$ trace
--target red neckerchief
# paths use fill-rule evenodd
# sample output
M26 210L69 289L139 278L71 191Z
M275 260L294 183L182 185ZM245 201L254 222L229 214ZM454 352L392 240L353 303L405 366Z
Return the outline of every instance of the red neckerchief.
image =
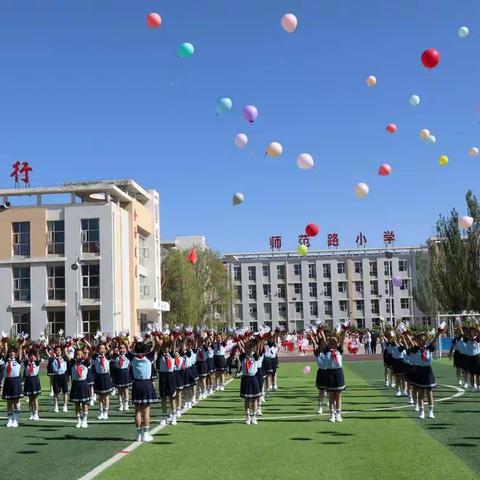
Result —
M423 361L427 361L427 354L426 350L422 350L421 357Z
M56 358L58 367L59 371L61 368L62 363L61 362L61 358L59 357Z
M81 363L77 363L76 368L77 375L79 380L81 380L83 372L82 365Z
M338 364L339 363L338 361L338 357L336 349L332 349L331 351L331 355L334 361L334 362Z
M178 368L180 365L180 358L179 356L175 356L175 364Z
M247 357L246 362L246 371L248 375L252 366L252 361L250 357Z
M10 377L12 372L12 360L9 360L7 366L7 377Z
M125 356L121 355L119 357L119 368L122 369L123 367L124 361L124 357Z
M34 363L33 362L29 362L28 367L28 374L29 376L33 376L34 367Z
M141 359L140 360L144 358L145 355L142 353L138 353L140 354L136 354L137 359Z
M166 364L168 369L171 370L172 368L172 361L170 357L169 356L165 356L165 358Z
M102 370L105 370L105 358L104 356L100 356L100 365Z

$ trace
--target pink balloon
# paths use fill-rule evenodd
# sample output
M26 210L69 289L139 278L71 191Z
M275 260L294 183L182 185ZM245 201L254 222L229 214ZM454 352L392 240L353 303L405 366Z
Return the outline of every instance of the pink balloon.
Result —
M159 28L162 22L161 16L157 13L154 12L147 15L147 23L148 27L153 28Z
M295 15L288 13L283 16L281 20L281 24L283 29L289 33L293 33L296 29L298 24L298 21Z
M391 123L386 126L386 131L390 133L395 133L397 130L397 126L395 124Z
M392 279L393 286L396 287L400 287L402 283L402 279L400 277L396 276L395 275Z
M390 165L388 164L383 164L379 167L378 174L381 176L387 176L391 174L392 169Z
M257 119L258 115L258 111L256 107L252 105L248 105L244 107L243 111L243 115L246 121L250 123L252 123Z

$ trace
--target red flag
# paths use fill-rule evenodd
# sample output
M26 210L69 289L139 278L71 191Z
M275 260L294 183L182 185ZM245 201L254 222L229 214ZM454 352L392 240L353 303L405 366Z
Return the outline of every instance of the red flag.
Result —
M197 257L197 253L195 249L196 248L192 248L187 257L188 261L192 264L196 264L198 259Z

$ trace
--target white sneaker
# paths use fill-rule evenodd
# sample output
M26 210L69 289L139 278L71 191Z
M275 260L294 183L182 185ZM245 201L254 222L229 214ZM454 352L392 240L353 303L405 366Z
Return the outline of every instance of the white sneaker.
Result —
M138 442L142 442L142 434L137 434L136 441Z
M332 413L330 417L329 421L333 423L336 422L336 417L334 413Z
M95 404L95 403L93 399L93 397L90 401L90 406L94 406Z
M192 407L197 404L197 400L195 399L193 399L191 404L192 406Z
M423 408L421 411L420 409L419 418L421 419L425 419L425 414Z
M98 420L103 420L103 413L104 412L100 411L97 417Z
M253 415L251 419L251 423L255 425L257 425L257 416L255 415Z
M54 408L54 413L59 413L58 405L55 405Z
M85 416L82 421L81 427L85 429L86 428L88 428L88 424L87 419Z
M394 390L396 388L396 384L395 383L391 383L390 385Z
M213 388L217 391L221 390L220 389L220 385L219 387L218 385Z
M177 426L177 422L175 414L172 418L171 425L175 426L176 424Z
M402 396L407 397L409 397L409 394L405 389L402 394Z
M401 397L402 395L402 393L399 389L396 394L396 397Z
M54 396L54 392L52 391L51 390L49 396L52 397Z
M337 413L335 416L335 421L338 422L343 422L343 420L341 414L342 413Z
M419 405L417 404L415 404L415 408L414 408L416 412L419 412Z
M435 416L433 410L430 410L429 413L429 418L431 419L435 419Z
M387 379L385 382L385 386L389 387L390 385L390 383Z
M220 391L224 391L224 385L220 385L219 389Z
M461 386L463 386L463 382L460 378L458 381L458 385Z
M7 428L11 428L13 425L12 426L13 422L13 419L11 418L9 418L6 425Z
M145 442L149 442L153 441L154 438L151 436L149 432L145 432L144 431L142 440Z
M124 411L129 411L129 406L127 402L124 406Z
M34 421L38 421L40 420L39 417L38 413L34 413L33 418Z
M13 419L11 427L13 428L17 428L19 424L18 423L17 419Z
M64 404L63 408L63 412L66 413L68 413L68 408L67 404Z
M108 420L108 411L104 411L103 414L103 420Z
M83 419L79 418L78 419L76 426L77 429L81 428L82 424L82 420Z
M120 404L119 409L119 411L124 411L124 405L122 404Z
M33 420L34 415L35 414L31 413L28 419L29 420Z
M273 390L276 391L278 390L278 387L275 383L273 386Z
M252 424L251 423L251 419L250 416L247 416L245 420L245 424L248 425Z
M409 404L412 404L413 406L414 402L414 401L412 397L410 397L409 400Z
M320 415L324 414L323 413L323 407L321 406L320 405L317 411L317 414Z
M255 415L262 416L263 416L263 412L262 412L261 408L259 408L257 414Z
M164 418L160 421L160 425L163 426L165 426L167 424L167 420L168 419Z
M181 417L182 415L182 411L181 409L177 409L176 412L176 414L174 414L178 417Z

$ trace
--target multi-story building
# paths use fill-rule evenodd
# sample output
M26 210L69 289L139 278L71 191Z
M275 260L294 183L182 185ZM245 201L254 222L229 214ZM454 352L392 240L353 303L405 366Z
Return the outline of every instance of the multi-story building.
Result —
M63 329L67 335L79 334L92 335L98 330L114 333L127 328L134 333L143 329L147 322L160 322L162 310L168 309L168 305L161 301L159 203L159 194L154 190L146 190L131 179L66 184L56 187L0 190L4 205L0 212L0 239L0 329L14 334L23 331L37 339L43 330L50 336Z
M242 253L225 255L225 262L229 271L234 297L232 308L232 318L237 327L249 327L256 330L259 325L282 326L291 330L303 330L307 325L321 319L331 326L336 322L349 318L360 328L371 328L378 324L381 316L392 321L423 319L423 315L414 302L412 291L416 277L416 252L425 251L425 247L398 247L386 249L321 250L309 252L307 256L300 256L295 252Z

